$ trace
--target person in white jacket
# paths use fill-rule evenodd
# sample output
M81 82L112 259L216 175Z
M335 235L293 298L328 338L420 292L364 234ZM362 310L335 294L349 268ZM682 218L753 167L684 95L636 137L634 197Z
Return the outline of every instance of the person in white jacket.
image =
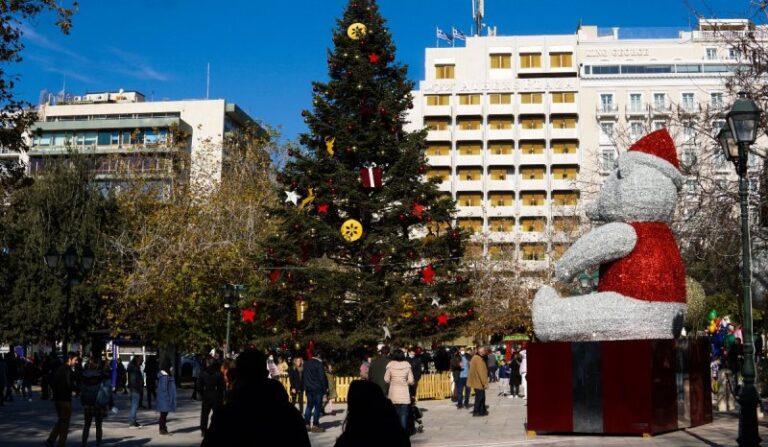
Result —
M411 401L410 399L409 386L414 384L414 376L410 364L406 361L404 352L398 348L392 355L392 359L387 365L384 379L389 385L388 397L396 407L402 427L407 431L409 409Z
M524 390L524 399L528 400L527 399L528 395L527 382L527 350L524 346L523 349L519 353L521 357L520 372L522 389Z

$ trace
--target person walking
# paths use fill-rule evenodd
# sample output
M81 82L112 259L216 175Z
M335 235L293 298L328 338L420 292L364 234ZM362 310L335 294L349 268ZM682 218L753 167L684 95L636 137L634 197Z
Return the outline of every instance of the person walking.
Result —
M409 391L412 398L416 398L418 388L418 384L422 375L423 369L424 368L422 360L416 355L416 350L412 348L408 352L408 356L407 360L411 367L411 369L414 379L414 383L409 387Z
M460 394L459 385L460 375L462 368L462 361L460 352L461 351L455 348L451 348L453 349L449 364L449 370L451 374L453 386L453 390L451 398L451 402L460 402Z
M225 383L218 364L212 357L205 360L205 367L200 376L199 390L202 401L201 409L200 428L203 438L208 428L209 413L218 411L224 401Z
M92 422L95 422L96 432L96 442L97 446L101 446L102 440L102 419L106 407L99 404L98 400L104 377L101 363L96 359L90 359L83 373L81 388L80 399L83 410L84 420L82 435L82 446L86 447ZM111 395L111 393L107 393L106 396Z
M293 359L292 365L288 372L291 399L291 403L295 406L298 401L299 404L299 411L303 413L304 409L304 398L303 369L303 357L298 356Z
M368 374L369 380L380 386L384 395L388 395L388 384L385 382L384 377L387 365L390 361L389 355L390 351L389 346L383 345L379 350L379 354L370 364Z
M510 369L510 377L509 381L510 387L510 398L516 398L520 397L520 386L522 378L520 372L521 361L521 357L519 353L514 355L509 365Z
M461 348L460 353L461 369L459 373L459 380L457 388L458 389L457 396L457 409L468 408L471 393L470 389L467 385L467 381L470 369L470 362L468 357L469 353Z
M57 421L44 444L48 447L52 447L57 444L60 447L64 447L68 436L69 426L72 410L72 394L74 390L74 377L73 369L77 363L78 359L77 354L72 352L68 354L66 363L62 365L55 371L52 383L54 405L57 413Z
M393 352L392 359L387 365L384 379L387 384L389 384L388 397L395 407L397 411L402 428L407 431L408 424L409 408L411 403L409 386L414 384L414 377L411 369L411 365L406 361L404 352L398 349Z
M360 379L364 380L368 380L369 378L369 371L371 359L367 353L363 355L362 361L359 369L359 373Z
M325 366L325 370L326 378L328 385L328 389L327 402L325 406L324 404L322 415L328 414L335 415L334 401L338 398L336 388L336 376L333 370L333 366L330 362L326 362ZM326 407L329 408L327 412L325 411Z
M410 447L409 435L402 428L396 411L391 401L387 399L376 384L366 380L355 380L349 385L347 414L342 427L342 433L338 438L334 447L384 446L391 447Z
M157 399L156 404L157 410L160 414L159 421L159 431L160 435L170 435L167 426L167 419L168 413L176 411L176 387L174 378L172 374L171 362L167 359L163 359L158 376L157 389Z
M127 369L128 381L128 387L130 391L130 402L129 427L134 428L140 428L143 426L137 422L137 413L139 408L141 395L143 391L144 383L141 367L143 362L143 357L140 355L135 355L129 364Z
M303 375L304 388L307 394L307 404L304 415L304 420L307 430L314 432L324 432L325 430L319 424L320 415L322 408L323 397L328 394L328 382L321 357L322 353L320 349L316 349L313 358L309 360L304 364ZM309 425L312 420L313 424Z
M497 376L496 376L498 368L498 363L497 358L495 354L489 351L486 356L486 361L489 377L489 382L493 383L497 381Z
M146 383L147 408L152 409L152 402L153 396L157 400L157 395L156 391L157 387L157 379L159 371L159 366L156 354L148 357L145 363L144 372Z
M127 374L126 369L123 363L120 359L116 359L116 369L117 367L115 394L122 388L124 394L128 394L127 378Z
M485 391L488 386L489 380L487 365L487 361L485 357L488 353L487 348L483 347L479 347L476 354L472 358L469 369L469 375L467 381L467 387L473 389L475 393L474 407L472 415L478 417L488 415L487 408L485 404Z
M507 360L502 359L499 369L499 379L501 391L498 396L507 396L507 391L510 386L510 373L511 369L510 365L505 361Z

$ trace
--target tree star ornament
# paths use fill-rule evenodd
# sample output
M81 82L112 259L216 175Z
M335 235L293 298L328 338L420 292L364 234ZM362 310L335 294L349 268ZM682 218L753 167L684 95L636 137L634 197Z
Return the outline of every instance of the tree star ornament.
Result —
M341 230L341 234L344 239L349 242L354 242L361 238L363 234L363 228L362 224L358 221L354 219L347 219L342 225Z
M256 312L252 309L243 309L241 312L243 322L254 322L254 320Z
M440 307L440 302L439 297L435 296L431 298L433 299L432 300L431 304L437 307Z
M335 137L326 137L324 140L326 145L326 149L329 155L332 156L334 155L334 151Z
M326 203L322 203L317 206L317 213L319 214L326 215L328 211L329 207L330 206Z
M372 53L368 55L369 62L372 64L375 64L379 62L380 57L375 53Z
M308 196L302 200L300 205L299 206L299 210L303 210L306 206L312 203L315 199L314 188L309 187L311 188L308 188Z
M441 314L437 316L437 322L438 326L446 326L448 323L449 318L447 314Z
M350 39L354 40L358 40L366 35L367 31L367 27L361 23L357 22L350 25L347 29L347 34Z
M384 339L392 339L390 331L387 325L383 325L382 328L384 332Z
M431 264L422 269L422 282L425 284L430 285L434 283L435 272Z
M295 207L296 205L297 207L300 196L296 191L285 191L286 197L285 202L291 202Z

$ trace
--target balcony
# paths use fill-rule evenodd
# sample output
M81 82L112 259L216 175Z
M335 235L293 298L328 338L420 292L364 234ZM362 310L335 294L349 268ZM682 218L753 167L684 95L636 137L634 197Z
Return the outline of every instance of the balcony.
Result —
M516 187L514 179L514 176L510 175L504 180L486 180L486 189L490 191L510 191L515 189Z
M456 186L456 191L462 191L460 192L469 191L482 191L483 182L480 180L476 180L472 181L468 180L458 180L454 182Z
M451 116L451 106L448 105L444 106L433 106L425 105L422 109L424 116Z
M601 104L597 106L596 113L597 117L618 117L618 105L613 103L608 104Z
M491 201L487 201L487 210L488 216L493 217L506 217L515 216L517 211L517 207L513 204L508 206L492 206L490 202Z
M544 200L540 205L531 205L521 200L519 208L520 212L520 216L547 216L548 212L549 202L548 200Z
M511 140L515 139L515 129L495 129L488 126L487 135L487 139L492 140Z
M457 217L468 217L483 218L483 207L479 206L463 206L457 203Z
M447 155L437 156L439 155L427 156L427 163L431 166L439 167L451 166L451 156Z
M478 116L482 115L482 105L479 104L475 105L457 105L456 110L456 116L465 116L467 115Z
M492 104L487 106L487 113L490 115L514 115L514 104Z
M547 242L547 233L544 231L523 231L522 227L518 226L518 241L524 243Z
M442 192L451 192L452 190L451 180L446 180L439 184L438 185L438 190Z
M429 130L427 134L427 141L451 141L452 138L450 130Z
M672 114L672 108L671 104L665 103L653 103L651 106L651 111L653 115L660 116L667 116Z
M678 105L678 115L687 115L696 114L700 112L700 110L695 103L691 102L684 102Z
M573 103L550 103L550 114L578 114L578 106L574 101Z
M546 130L543 128L534 129L528 128L524 128L520 127L519 130L519 139L524 140L526 139L531 140L542 140L546 138Z
M520 190L529 191L542 191L547 189L547 179L529 179L518 177L518 186Z
M516 158L514 154L493 154L489 152L486 157L487 164L492 165L503 165L510 166L516 164Z
M519 114L532 114L539 115L545 113L545 107L543 103L532 103L534 104L526 103L521 103L518 107Z
M626 106L625 111L626 116L630 117L634 116L635 117L646 116L649 111L649 106L646 104L639 103L641 104L630 104Z
M551 178L551 189L556 190L573 190L577 189L577 179L561 179Z
M566 153L554 153L554 151L551 155L551 164L579 164L579 156L578 152Z
M457 166L480 166L483 164L482 159L483 159L482 155L456 155L456 162Z
M483 140L483 131L480 129L465 130L457 128L455 132L456 140L459 141L478 141Z
M534 154L522 152L519 157L519 164L532 164L543 165L547 164L548 158L546 153L532 153Z
M539 271L546 270L549 266L549 261L545 260L526 260L521 258L520 266L523 270L528 271Z
M578 133L577 128L558 128L552 127L550 130L550 137L553 139L578 139Z

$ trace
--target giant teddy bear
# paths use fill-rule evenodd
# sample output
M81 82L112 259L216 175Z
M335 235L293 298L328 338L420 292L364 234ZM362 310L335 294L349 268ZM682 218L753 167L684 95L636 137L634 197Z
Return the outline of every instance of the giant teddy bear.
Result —
M597 293L561 298L556 290L547 286L539 290L533 302L533 322L536 335L541 341L586 341L640 339L668 339L677 336L682 327L686 297L684 266L676 242L669 226L683 181L674 144L667 131L662 129L645 136L618 158L616 167L606 180L595 202L586 207L586 215L594 221L607 222L579 238L563 255L555 267L555 276L561 281L568 282L585 270L600 265L600 276Z

